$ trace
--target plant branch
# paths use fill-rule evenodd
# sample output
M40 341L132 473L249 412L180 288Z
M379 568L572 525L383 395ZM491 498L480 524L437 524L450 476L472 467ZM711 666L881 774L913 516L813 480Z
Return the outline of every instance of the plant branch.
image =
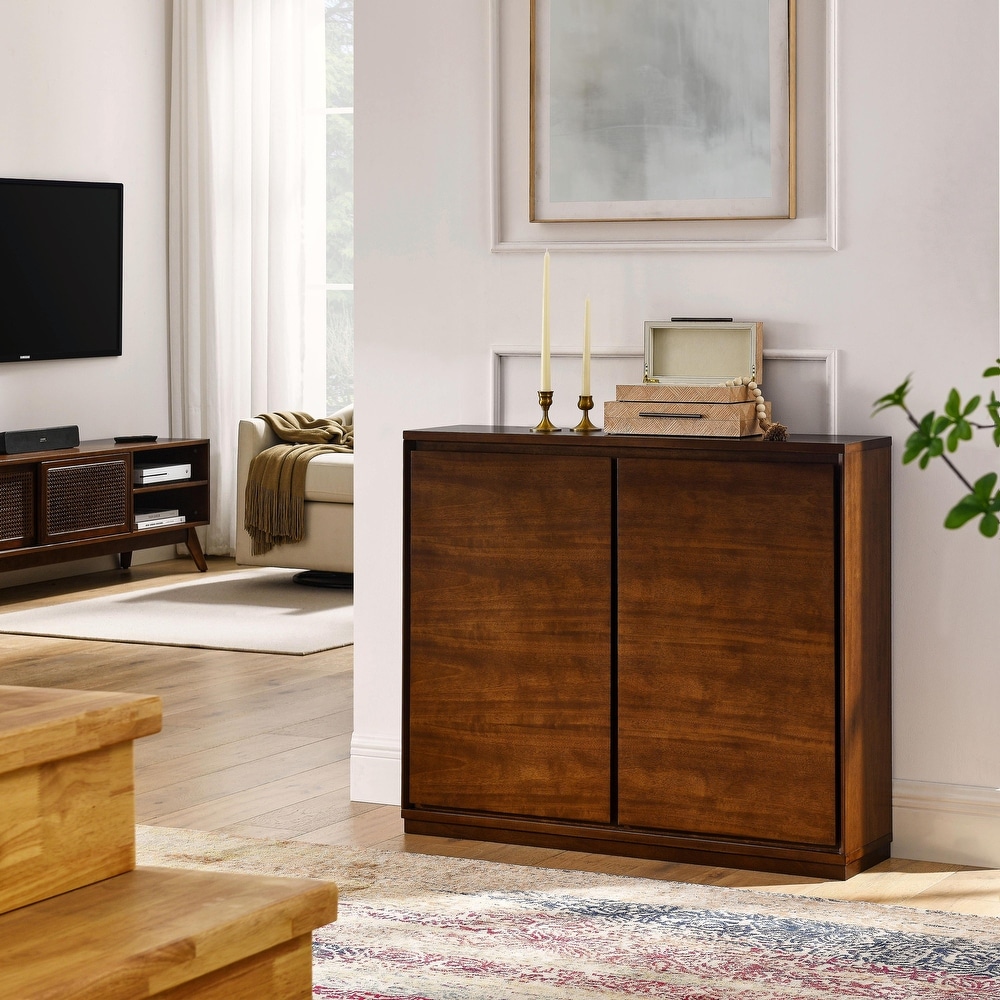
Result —
M970 493L974 493L975 491L973 486L947 456L943 453L939 456L965 486ZM918 420L904 403L900 403L912 425L919 429L920 425Z

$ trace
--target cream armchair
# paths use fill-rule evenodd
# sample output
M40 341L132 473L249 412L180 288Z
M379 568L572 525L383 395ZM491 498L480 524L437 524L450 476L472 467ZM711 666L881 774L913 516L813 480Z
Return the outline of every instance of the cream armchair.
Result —
M237 509L236 562L241 565L281 567L330 573L353 574L353 453L337 453L320 455L309 462L305 484L305 534L302 541L280 545L263 554L253 555L250 537L245 529L245 495L247 476L251 460L257 453L281 442L262 418L240 420L238 431L237 467ZM353 405L331 415L353 424ZM302 582L319 582L314 574L305 574Z

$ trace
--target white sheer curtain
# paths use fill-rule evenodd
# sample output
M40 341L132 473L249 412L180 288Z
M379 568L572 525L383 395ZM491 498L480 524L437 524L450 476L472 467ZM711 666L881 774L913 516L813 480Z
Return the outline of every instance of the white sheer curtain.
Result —
M271 410L306 410L320 416L325 408L324 117L324 25L322 0L173 0L169 189L170 393L172 436L209 437L212 447L212 511L204 545L207 554L233 554L235 538L235 450L238 419Z

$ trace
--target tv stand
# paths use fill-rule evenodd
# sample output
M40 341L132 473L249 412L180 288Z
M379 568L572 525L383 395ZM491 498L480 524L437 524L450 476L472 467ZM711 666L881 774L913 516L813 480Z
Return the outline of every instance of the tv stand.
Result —
M199 572L206 572L207 565L195 528L209 524L210 443L204 439L162 439L156 442L116 443L112 440L85 441L75 448L0 456L0 571L47 565L74 559L116 554L123 569L129 568L134 550L173 544L185 544ZM138 465L191 465L191 477L147 485L133 483L133 469ZM138 528L136 510L143 507L177 510L186 520L161 527Z

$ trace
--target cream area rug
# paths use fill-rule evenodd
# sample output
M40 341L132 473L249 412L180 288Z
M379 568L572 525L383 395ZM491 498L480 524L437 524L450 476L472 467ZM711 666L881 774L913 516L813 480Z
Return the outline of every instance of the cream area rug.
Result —
M600 998L678 1000L938 1000L950 998L1000 999L1000 920L884 905L440 857L237 838L202 832L139 826L137 833L138 864L326 879L339 885L338 920L313 932L313 997L331 1000L596 1000Z
M135 643L302 655L353 643L353 591L306 586L292 582L293 570L253 568L212 576L211 570L193 580L0 614L0 633L9 633Z

